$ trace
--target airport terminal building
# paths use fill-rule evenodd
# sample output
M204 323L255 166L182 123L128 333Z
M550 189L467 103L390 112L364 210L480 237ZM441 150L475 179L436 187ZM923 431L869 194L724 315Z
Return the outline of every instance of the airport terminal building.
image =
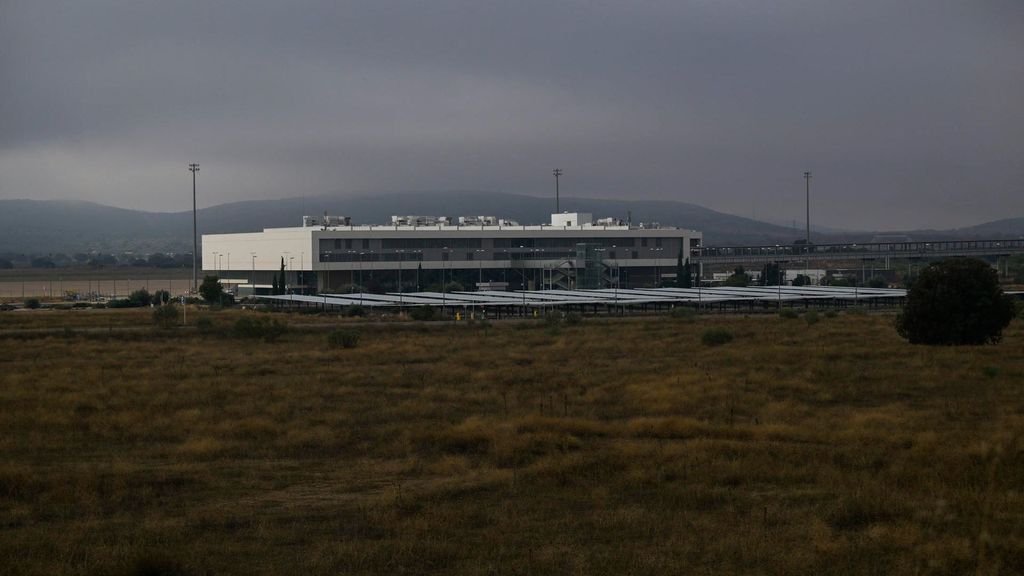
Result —
M489 216L445 217L393 216L390 225L353 225L347 216L304 217L301 227L266 229L255 233L207 234L202 236L202 268L205 273L218 275L241 294L269 293L283 264L287 281L286 292L296 294L361 291L411 292L456 285L465 290L568 289L651 287L675 278L679 256L685 259L701 244L701 232L649 223L636 224L612 218L595 220L587 213L553 214L550 224L526 225Z

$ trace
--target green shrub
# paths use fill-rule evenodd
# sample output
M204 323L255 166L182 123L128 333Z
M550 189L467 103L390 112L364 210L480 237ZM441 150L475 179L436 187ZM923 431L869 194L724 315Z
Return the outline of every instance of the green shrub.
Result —
M719 346L730 342L733 340L733 336L728 330L717 328L705 330L701 338L702 343L707 346Z
M29 298L24 301L24 307L30 309L39 309L41 306L41 301L37 298Z
M213 321L209 318L205 316L202 316L197 319L195 324L197 331L204 334L208 334L214 332L214 325Z
M432 306L420 306L410 308L409 315L413 320L422 321L432 321L438 319L437 309Z
M152 314L152 318L155 325L163 329L170 329L177 323L178 315L177 306L170 304L155 307Z
M132 292L128 299L129 302L132 307L142 307L149 306L153 300L149 292L144 288Z
M791 309L784 309L779 312L779 316L784 319L795 319L799 317L799 314L795 310Z
M1004 328L1008 326L1016 312L1014 303L1000 288L996 271L987 263L978 259L958 258L931 264L922 270L917 280L909 290L904 308L897 318L896 327L899 334L913 344L946 345L975 345L1000 342Z
M349 329L337 329L330 332L327 339L330 347L337 348L351 349L357 347L360 336L359 332Z
M696 321L698 314L693 308L685 306L677 306L671 310L670 315L673 318L688 322Z
M347 306L344 310L344 315L351 317L364 317L366 314L366 310L363 306L357 305Z
M838 313L834 310L830 310L825 311L824 316L827 318L834 318L838 316Z
M583 317L580 313L574 312L569 312L564 315L564 321L566 325L572 326L581 324L583 321Z
M808 310L804 315L805 320L808 325L813 325L817 323L820 319L817 311L813 310Z
M272 342L276 340L286 332L288 326L282 321L267 317L254 318L244 317L235 322L234 333L239 338L261 339L267 342Z
M169 291L165 290L158 290L153 293L151 297L151 301L155 304L166 304L172 301L172 297Z

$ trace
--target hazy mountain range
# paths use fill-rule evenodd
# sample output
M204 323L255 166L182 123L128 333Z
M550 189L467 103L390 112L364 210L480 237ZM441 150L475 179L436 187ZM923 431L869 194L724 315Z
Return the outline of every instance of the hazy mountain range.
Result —
M170 213L132 210L79 201L0 200L0 253L28 253L123 252L190 251L191 211ZM198 210L199 234L252 231L270 227L300 226L302 214L318 215L327 213L352 217L354 223L387 223L393 214L450 215L493 215L531 224L548 222L555 203L552 198L474 191L443 191L435 192L399 192L352 198L329 196L236 202ZM773 224L719 212L686 202L562 198L561 210L591 212L597 217L613 216L624 219L631 213L633 222L654 222L704 231L704 245L766 244L787 243L804 236L804 229ZM1024 218L1010 218L952 230L917 230L904 232L916 240L1024 237ZM866 241L876 234L871 231L852 231L825 228L812 230L813 242Z

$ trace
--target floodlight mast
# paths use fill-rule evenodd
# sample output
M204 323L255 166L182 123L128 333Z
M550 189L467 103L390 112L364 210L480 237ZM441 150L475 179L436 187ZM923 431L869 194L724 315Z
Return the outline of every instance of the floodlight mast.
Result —
M563 175L563 171L559 168L553 169L553 174L555 178L556 184L556 213L561 213L560 209L559 186L559 176Z
M198 285L197 280L197 227L196 204L196 174L199 170L199 163L190 163L188 170L192 172L193 180L193 283L192 292L196 294Z
M806 201L806 248L809 254L810 248L810 227L809 204L809 187L811 176L811 172L806 170L803 174L805 179Z

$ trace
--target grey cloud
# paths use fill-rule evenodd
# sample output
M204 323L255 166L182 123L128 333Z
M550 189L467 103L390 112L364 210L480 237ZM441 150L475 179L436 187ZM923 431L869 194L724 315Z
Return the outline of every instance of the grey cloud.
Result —
M679 199L749 216L785 221L803 215L801 171L814 170L814 214L823 224L854 228L958 225L1024 213L1024 106L1024 5L1018 2L882 1L836 2L693 1L439 2L3 2L0 12L0 197L71 197L135 207L184 209L185 162L200 161L204 204L304 194L409 189L487 189L546 195L555 164L566 170L565 186L575 195Z

